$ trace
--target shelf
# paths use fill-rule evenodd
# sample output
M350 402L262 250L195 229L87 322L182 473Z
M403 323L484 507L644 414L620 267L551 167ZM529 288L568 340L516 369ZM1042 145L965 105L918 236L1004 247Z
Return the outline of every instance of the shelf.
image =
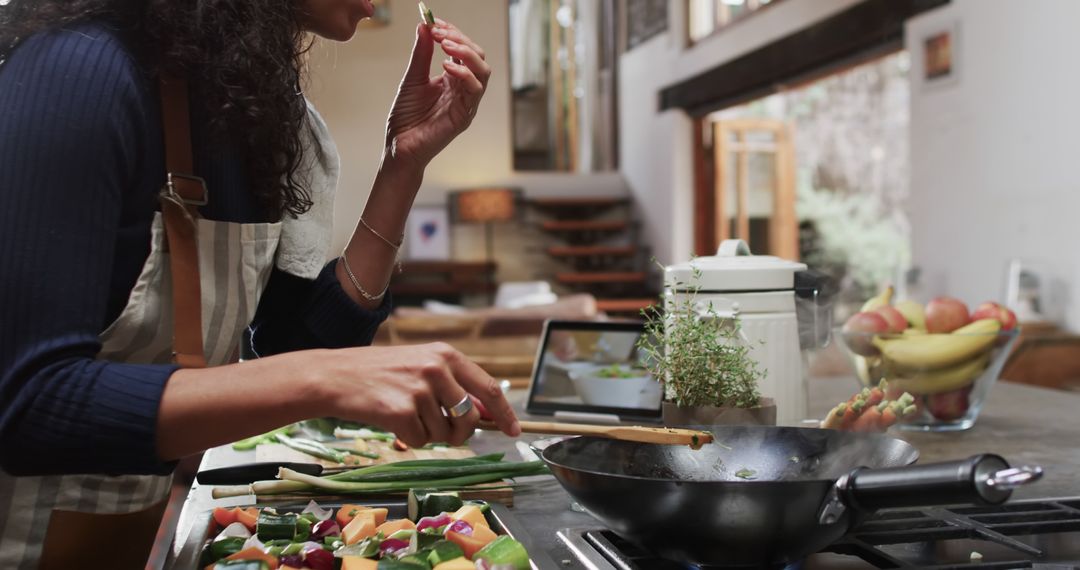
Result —
M572 273L560 273L556 274L556 280L562 284L571 285L596 284L642 284L646 282L648 275L644 272L574 272Z
M565 258L582 257L605 256L616 257L628 257L634 255L638 249L634 246L555 246L547 249L548 256Z

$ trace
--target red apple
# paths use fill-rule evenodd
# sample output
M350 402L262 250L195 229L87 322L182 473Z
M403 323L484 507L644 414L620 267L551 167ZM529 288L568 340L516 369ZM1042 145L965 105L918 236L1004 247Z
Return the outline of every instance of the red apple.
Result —
M896 334L901 333L908 328L908 321L901 312L891 305L886 305L875 310L875 312L882 316L886 321L888 325L888 332Z
M1001 330L1006 331L1011 330L1017 326L1017 320L1015 314L1010 310L997 303L991 302L985 302L978 306L971 316L972 320L991 319L997 319L1001 324Z
M967 412L970 406L969 396L973 388L972 384L967 386L947 392L927 396L927 406L931 414L940 421L953 421L962 418Z
M879 354L878 350L872 343L873 335L889 332L889 325L884 316L876 312L860 312L849 318L843 327L844 339L848 346L854 353L864 356L875 356Z
M926 307L926 324L928 333L949 333L970 323L971 319L967 306L961 301L948 297L939 297L932 300Z

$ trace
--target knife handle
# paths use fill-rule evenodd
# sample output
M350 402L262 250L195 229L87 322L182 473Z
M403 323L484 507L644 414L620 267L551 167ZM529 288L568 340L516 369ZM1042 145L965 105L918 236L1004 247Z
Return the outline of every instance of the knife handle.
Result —
M279 462L257 462L206 470L197 473L196 479L199 484L214 485L240 485L249 484L255 481L272 480L277 477L279 468L284 467L302 473L315 476L320 475L324 469L321 465L313 463Z

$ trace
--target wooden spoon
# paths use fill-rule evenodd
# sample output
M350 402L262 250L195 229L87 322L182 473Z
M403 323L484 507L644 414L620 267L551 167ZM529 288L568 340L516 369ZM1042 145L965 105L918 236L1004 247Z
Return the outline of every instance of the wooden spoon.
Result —
M519 421L523 433L571 435L582 435L645 443L689 445L695 449L713 441L713 435L706 431L661 427L625 426L613 426L531 421ZM478 425L479 429L500 431L494 422L482 421Z

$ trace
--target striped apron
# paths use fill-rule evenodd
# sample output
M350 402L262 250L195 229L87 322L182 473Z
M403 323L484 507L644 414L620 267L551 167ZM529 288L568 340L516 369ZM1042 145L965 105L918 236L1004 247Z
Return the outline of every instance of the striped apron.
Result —
M133 476L70 475L37 477L13 477L0 470L0 566L3 570L70 567L94 568L93 560L107 561L110 568L143 568L149 552L124 552L136 543L152 544L170 492L172 476ZM205 356L210 367L234 361L242 331L251 321L274 264L282 223L242 224L198 219L198 248L202 301L202 319ZM152 248L122 313L100 336L103 346L97 358L117 362L164 365L171 362L173 332L171 279L161 214L156 212L152 227ZM80 542L97 541L94 549L82 551L81 560L58 560L56 552L71 552L72 548L49 548L48 544L68 540L77 535ZM95 529L108 529L109 536L92 537ZM124 528L149 539L119 533L115 530Z

